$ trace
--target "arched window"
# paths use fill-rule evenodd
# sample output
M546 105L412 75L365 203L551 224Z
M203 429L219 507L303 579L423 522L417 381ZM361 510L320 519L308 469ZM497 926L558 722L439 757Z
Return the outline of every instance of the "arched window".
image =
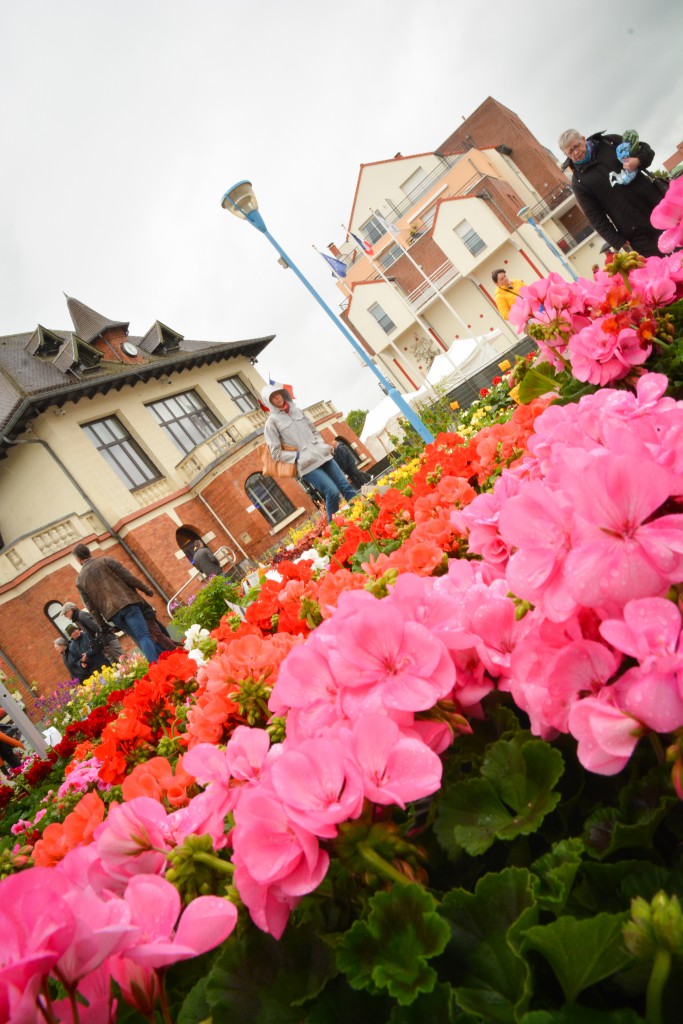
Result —
M59 634L66 637L65 629L69 624L70 620L62 614L63 601L53 600L47 603L44 607L44 612Z
M245 491L253 504L271 525L277 525L296 511L293 504L274 480L259 473L254 473L248 477L245 483Z

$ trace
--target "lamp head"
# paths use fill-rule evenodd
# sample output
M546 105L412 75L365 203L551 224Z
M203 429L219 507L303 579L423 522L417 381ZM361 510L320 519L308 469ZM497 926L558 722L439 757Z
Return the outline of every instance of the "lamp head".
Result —
M258 210L258 203L250 181L245 180L237 183L233 186L224 194L221 205L225 209L242 219L246 219L249 214Z

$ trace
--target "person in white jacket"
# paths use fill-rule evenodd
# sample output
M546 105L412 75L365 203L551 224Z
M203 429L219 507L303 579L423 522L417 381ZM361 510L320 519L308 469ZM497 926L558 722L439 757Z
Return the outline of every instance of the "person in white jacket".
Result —
M261 398L270 413L264 428L264 436L272 457L275 461L296 463L298 476L317 489L324 499L328 521L337 512L342 498L350 500L357 494L333 458L333 445L328 444L303 412L296 406L287 390L270 385L262 389Z

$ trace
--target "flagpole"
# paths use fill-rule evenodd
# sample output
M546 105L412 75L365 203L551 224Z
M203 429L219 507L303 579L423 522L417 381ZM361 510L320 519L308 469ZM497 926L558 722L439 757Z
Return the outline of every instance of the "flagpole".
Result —
M389 222L382 215L378 215L376 211L372 210L373 215L378 219L389 235L394 238L395 242L406 256L410 262L435 293L449 310L466 333L471 331L462 318L451 304L445 297L443 293L410 254L408 249L405 248L399 239L399 229L394 225L389 225ZM486 348L486 343L481 343L477 342L474 335L470 334L470 340L475 341L476 346L483 349ZM499 354L494 351L494 355Z
M405 295L398 289L392 288L392 292L397 296L409 312L411 316L428 335L431 335L431 329L428 325L413 308ZM361 247L362 255L368 260L384 282L391 287L391 283L384 273L381 264L376 264L370 255ZM450 349L445 349L444 354L453 368L456 377L456 381L460 382L463 378L462 374L458 366L454 361L450 354ZM352 233L342 223L341 227L348 235Z
M345 291L347 297L352 298L353 292L348 287L344 279L336 273L332 264L328 262L328 257L313 245L314 250L326 260L336 279ZM433 385L429 381L426 375L418 369L415 374L422 382L423 386L430 390L434 398L438 397ZM388 339L390 346L400 361L403 357L398 347L392 339ZM399 362L398 366L401 373L412 383L408 374ZM423 325L421 320L417 318L418 322L429 335L429 329ZM409 309L408 303L403 300L403 296L399 295ZM380 353L376 352L376 357L381 358ZM396 372L392 368L391 373ZM390 369L387 365L387 370Z

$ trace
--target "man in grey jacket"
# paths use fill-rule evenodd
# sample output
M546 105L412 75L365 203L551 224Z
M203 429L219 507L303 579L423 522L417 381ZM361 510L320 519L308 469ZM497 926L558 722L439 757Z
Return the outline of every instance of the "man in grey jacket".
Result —
M337 512L342 496L349 501L357 494L333 459L333 446L325 442L321 434L293 401L288 391L270 385L262 389L261 400L270 412L264 428L264 436L273 460L283 462L296 462L298 475L317 490L324 499L328 521ZM287 451L284 446L295 450Z
M83 544L78 544L72 551L82 566L76 581L77 588L85 604L92 614L100 628L104 629L108 620L132 638L150 663L156 660L162 651L150 635L140 604L139 591L153 597L153 590L136 577L118 561L110 557L92 558L89 548Z

